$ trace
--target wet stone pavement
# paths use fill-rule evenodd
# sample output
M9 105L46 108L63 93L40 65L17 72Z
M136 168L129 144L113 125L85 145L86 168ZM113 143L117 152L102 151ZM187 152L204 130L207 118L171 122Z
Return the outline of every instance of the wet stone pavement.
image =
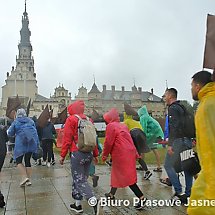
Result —
M49 168L45 166L37 166L33 167L32 186L27 186L23 188L19 187L20 180L20 176L17 169L13 164L9 164L9 158L6 158L4 167L1 174L1 190L5 198L6 206L2 210L0 207L0 215L60 215L77 214L70 211L69 206L73 201L71 194L71 183L70 164L68 160L63 166L57 163ZM108 206L101 207L100 214L109 215L119 215L123 214L130 215L138 215L142 214L147 215L182 215L186 214L186 206L167 206L163 205L164 200L168 200L172 194L172 188L164 185L159 182L159 179L163 173L153 173L152 177L148 180L143 180L143 171L138 171L138 184L148 200L159 200L159 206L150 203L147 207L140 211L135 210L133 206L134 195L129 188L122 189L118 189L116 195L116 201L113 203L119 205L121 199L121 206L110 206L110 201ZM104 193L109 191L110 171L110 167L103 165L96 166L96 172L99 177L99 186L93 189L97 197L104 197ZM83 201L83 208L84 210L83 215L87 215L94 214L92 208L88 205L87 201ZM150 165L149 169L152 170L154 167ZM89 182L92 186L92 181L90 177ZM180 180L184 183L184 178Z

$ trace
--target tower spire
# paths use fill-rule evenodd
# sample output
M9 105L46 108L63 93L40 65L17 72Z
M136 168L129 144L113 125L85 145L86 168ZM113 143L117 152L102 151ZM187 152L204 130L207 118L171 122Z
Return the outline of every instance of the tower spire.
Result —
M21 38L19 46L18 44L19 50L19 51L21 51L21 48L28 48L29 50L28 54L29 54L27 58L31 58L31 54L32 48L30 41L31 32L29 28L29 21L28 16L26 3L27 1L25 0L25 9L23 13L22 20L22 27L20 31L20 36ZM21 57L22 53L21 52L19 53L19 57ZM24 55L26 56L27 51Z
M168 89L168 83L166 79L166 89Z
M25 1L25 14L26 12L26 0Z
M28 19L28 15L27 11L26 7L27 9L26 4L26 0L25 1L25 10L23 14L25 19Z

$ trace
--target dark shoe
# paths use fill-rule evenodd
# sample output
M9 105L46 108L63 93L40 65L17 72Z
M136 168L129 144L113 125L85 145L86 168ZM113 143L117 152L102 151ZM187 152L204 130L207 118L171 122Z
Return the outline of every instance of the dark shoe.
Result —
M52 160L51 163L51 165L55 165L55 160Z
M158 167L152 171L157 172L162 172L162 168L160 167L159 169Z
M95 176L95 174L92 179L93 181L93 187L97 187L98 185L99 176Z
M93 214L98 215L99 215L100 205L100 200L97 200L97 202L95 206L93 206L94 211L95 213Z
M110 194L111 193L105 193L105 197L111 200L115 200L115 196Z
M152 176L152 174L149 170L147 171L146 172L144 176L144 179L147 180Z
M75 211L77 213L82 213L83 211L82 206L81 205L77 206L76 205L75 203L70 205L70 210Z
M140 166L136 168L136 170L140 170L143 171L143 168Z
M109 166L111 167L112 166L112 162L108 161L104 162Z
M171 198L173 201L180 200L181 202L181 204L187 204L188 202L188 201L187 197L185 193L181 193L179 194L175 193Z
M172 184L169 179L170 178L163 178L165 179L160 178L160 182L163 184L167 185L168 186L172 186Z
M5 206L4 197L2 193L0 193L0 208L3 208Z
M144 208L147 200L145 197L144 199L140 199L138 203L136 203L138 204L134 206L136 210L140 210Z
M13 161L13 157L11 157L9 163L13 163L14 159Z

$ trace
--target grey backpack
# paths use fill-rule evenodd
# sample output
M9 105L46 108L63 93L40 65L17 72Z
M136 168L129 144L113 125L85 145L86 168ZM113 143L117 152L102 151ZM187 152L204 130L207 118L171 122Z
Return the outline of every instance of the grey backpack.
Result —
M96 146L96 131L95 127L91 121L90 122L89 118L83 119L78 115L75 114L75 116L79 119L78 122L78 139L77 146L79 150L79 151L86 152L92 152Z

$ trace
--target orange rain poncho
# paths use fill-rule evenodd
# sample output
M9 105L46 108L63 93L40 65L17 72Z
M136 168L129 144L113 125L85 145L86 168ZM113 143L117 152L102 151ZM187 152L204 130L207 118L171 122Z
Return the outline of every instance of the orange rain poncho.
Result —
M215 215L215 82L211 82L204 86L199 92L198 97L200 102L195 118L196 131L197 141L197 150L201 166L201 170L197 179L194 184L192 188L191 195L187 212L190 215ZM209 204L212 206L207 206Z

